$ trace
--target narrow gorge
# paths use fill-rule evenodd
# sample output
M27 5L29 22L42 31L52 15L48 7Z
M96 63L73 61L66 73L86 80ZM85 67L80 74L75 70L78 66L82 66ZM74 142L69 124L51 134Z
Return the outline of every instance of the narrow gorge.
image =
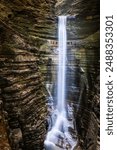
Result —
M73 150L99 150L100 148L99 142L100 140L100 120L100 91L99 87L100 79L99 75L100 73L99 63L100 59L99 57L100 35L100 2L97 0L40 0L1 0L0 3L0 150ZM65 136L69 139L68 141L63 138L63 135L59 136L56 142L56 138L53 139L56 146L55 148L45 146L49 131L52 131L53 124L57 122L56 115L59 115L59 124L61 115L57 112L54 114L58 103L58 110L65 108L66 112L65 117L62 111L62 125L59 126L60 132L58 133L65 133L66 124L63 123L66 118L69 125L66 131L70 133ZM64 45L66 40L66 56L59 59L64 60L62 65L66 65L65 71L61 69L63 73L59 72L60 66L58 66L58 56L60 49L60 42L58 36L62 36L62 33L58 34L59 28L58 29L59 20L59 16L66 16L66 31L67 38L64 36ZM60 89L58 97L61 95L64 88L66 104L62 104L57 101L57 89ZM63 78L58 79L58 74L63 77ZM62 89L62 85L65 78L65 84ZM58 87L58 83L60 83L60 87Z

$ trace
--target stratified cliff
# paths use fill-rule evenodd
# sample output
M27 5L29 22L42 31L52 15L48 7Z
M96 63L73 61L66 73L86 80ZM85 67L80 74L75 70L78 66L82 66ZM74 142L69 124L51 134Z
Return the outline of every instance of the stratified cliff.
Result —
M85 71L85 75L88 81L88 86L84 81L84 76L81 72L80 76L83 84L82 90L81 103L79 109L75 112L79 142L79 149L85 150L99 150L99 78L99 14L99 1L97 0L47 0L1 0L0 3L0 133L0 149L3 150L7 149L18 150L43 150L43 143L45 138L47 125L46 126L47 110L46 94L47 92L44 83L45 77L42 71L47 64L48 55L47 50L51 48L47 44L47 40L57 39L57 23L56 19L58 15L71 15L76 17L72 22L68 21L68 38L71 40L77 40L79 44L77 45L76 50L75 58L79 60L81 66Z
M46 38L52 36L52 32L51 30L54 26L54 10L55 0L19 0L14 1L4 0L0 1L0 86L1 92L0 98L3 104L3 109L2 113L6 114L8 124L8 128L7 132L10 145L12 150L21 149L19 148L30 150L43 149L43 143L46 132L46 125L45 121L47 115L45 94L46 92L43 82L43 78L40 70L39 65L41 61L40 54L40 47L46 40ZM4 144L5 140L4 142L0 142L0 149L3 150L5 149ZM4 139L7 135L3 135L3 131L1 133ZM1 120L0 127L3 124ZM4 129L1 127L1 130L6 130ZM6 138L6 145L8 141Z
M100 72L99 65L100 67L99 63L100 47L99 49L100 43L100 2L97 0L88 0L90 1L84 0L58 0L58 2L56 5L56 14L58 15L62 15L62 14L75 17L75 19L71 19L71 21L68 21L68 38L71 40L77 40L76 52L75 57L79 60L80 64L81 67L85 70L85 74L88 81L88 87L84 83L84 75L80 74L81 78L81 86L80 88L82 92L81 101L79 108L76 114L76 120L79 137L79 142L81 149L85 150L99 150L99 136L100 130L99 126L100 114L100 104L99 99L100 95L99 88L99 78L100 80L99 73Z

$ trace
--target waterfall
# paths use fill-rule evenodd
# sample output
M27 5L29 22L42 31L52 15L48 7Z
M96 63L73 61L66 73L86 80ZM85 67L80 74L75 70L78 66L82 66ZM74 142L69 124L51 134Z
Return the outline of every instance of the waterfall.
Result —
M65 116L65 92L66 86L65 88L66 82L65 83L66 77L66 57L67 41L66 25L66 23L67 17L65 16L59 16L58 31L58 35L59 35L58 39L58 43L59 57L58 72L57 90L57 108L60 113L62 113L62 114L65 118L64 114Z
M57 147L55 147L61 143L62 146L61 146L63 150L66 150L67 145L70 145L70 150L72 150L72 146L73 148L75 144L73 139L69 132L69 127L73 128L72 127L67 118L66 111L67 113L66 106L67 108L66 99L66 65L67 47L67 33L66 29L67 17L65 16L59 16L58 25L58 61L57 78L57 102L56 107L54 111L51 116L51 122L52 126L50 130L47 134L45 142L44 142L46 150L57 150Z

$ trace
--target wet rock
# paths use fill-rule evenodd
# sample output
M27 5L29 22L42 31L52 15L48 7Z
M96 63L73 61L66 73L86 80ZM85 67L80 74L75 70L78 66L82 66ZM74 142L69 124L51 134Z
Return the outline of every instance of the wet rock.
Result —
M9 137L11 146L13 150L27 149L28 150L37 150L43 149L44 138L46 133L46 126L45 122L47 114L46 102L46 98L45 96L46 90L43 83L44 82L42 74L38 64L41 62L40 53L40 47L46 40L46 38L54 36L51 31L54 26L54 8L55 2L54 0L48 1L42 1L38 0L38 1L33 0L29 1L4 1L4 0L0 2L0 45L1 43L0 50L0 86L3 105L2 108L8 113L7 119L9 127Z
M75 103L73 109L75 110L74 114L77 124L77 128L79 136L80 145L78 149L84 148L84 147L91 150L99 148L99 128L99 81L97 81L97 77L99 74L99 7L99 0L79 0L81 1L76 0L70 1L71 0L58 1L55 8L56 0L34 0L8 1L2 0L0 3L0 64L0 81L1 99L3 103L0 107L4 109L10 130L9 137L11 134L11 142L12 149L39 150L43 148L43 143L46 132L46 125L45 123L47 115L47 108L45 95L47 92L44 86L45 82L44 81L46 74L47 74L45 64L52 53L50 52L51 48L46 44L48 39L57 39L57 23L55 20L56 16L65 14L75 16L76 19L71 22L68 19L68 39L77 39L79 43L75 50L76 50L75 57L80 60L81 67L85 70L89 85L89 88L87 92L87 85L82 76L82 85L70 100ZM76 93L80 94L82 105L78 105L78 101L73 101ZM54 74L56 70L54 66L50 74ZM80 77L77 73L77 83L79 83ZM70 93L75 92L75 89L71 89ZM7 135L6 137L5 143L8 144ZM3 145L2 149L6 148L3 141ZM52 82L52 77L48 79ZM1 120L5 120L1 116ZM83 94L88 92L88 95ZM6 126L3 123L2 127ZM80 93L81 88L83 92Z

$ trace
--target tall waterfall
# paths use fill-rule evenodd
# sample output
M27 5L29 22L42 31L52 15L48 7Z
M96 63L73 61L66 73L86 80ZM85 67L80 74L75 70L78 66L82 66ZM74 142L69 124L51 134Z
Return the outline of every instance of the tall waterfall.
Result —
M55 147L61 143L63 143L62 146L62 150L66 150L67 145L71 145L70 150L72 150L72 146L73 148L75 144L73 139L69 132L69 127L73 128L69 122L67 118L67 113L66 94L66 65L67 47L67 34L66 29L67 17L65 16L59 16L58 28L58 63L57 80L57 104L55 109L51 116L51 124L52 126L50 130L47 134L45 142L44 142L46 150L57 150L57 147Z
M59 57L58 72L57 90L57 108L60 114L61 112L64 117L65 117L65 92L66 86L65 88L66 82L66 57L67 41L66 25L67 17L65 16L59 16L58 31L58 43Z

